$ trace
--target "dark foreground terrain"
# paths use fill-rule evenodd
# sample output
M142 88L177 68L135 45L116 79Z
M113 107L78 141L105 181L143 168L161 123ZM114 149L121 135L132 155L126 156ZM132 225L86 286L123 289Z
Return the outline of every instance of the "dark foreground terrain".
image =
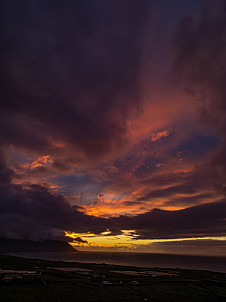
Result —
M101 264L93 264L69 262L49 261L34 259L28 259L11 256L0 255L0 302L44 302L105 301L161 301L168 302L185 301L197 302L202 301L209 302L226 301L226 274L208 271L177 269L143 268Z

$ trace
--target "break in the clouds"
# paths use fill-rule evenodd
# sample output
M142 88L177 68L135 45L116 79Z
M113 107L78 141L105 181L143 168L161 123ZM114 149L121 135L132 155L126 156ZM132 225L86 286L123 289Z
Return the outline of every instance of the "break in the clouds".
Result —
M68 201L60 194L52 193L43 186L37 185L24 186L12 184L11 179L13 176L13 172L6 168L3 162L1 165L1 202L0 213L1 229L0 236L4 237L33 239L56 238L64 238L64 232L89 233L99 234L103 233L108 229L111 234L120 234L122 230L130 230L134 229L136 233L134 240L141 239L148 239L181 238L225 235L226 229L225 223L226 215L226 211L225 200L192 207L178 211L170 211L155 209L146 213L133 216L121 216L113 218L103 218L87 215L79 211L79 207L70 205Z
M225 58L226 44L226 1L171 1L170 5L164 1L133 0L119 1L10 1L1 1L1 81L0 140L1 146L0 179L1 198L0 205L0 237L33 239L56 238L67 240L65 232L78 234L73 239L81 244L88 244L80 234L93 234L97 236L121 236L127 232L134 242L149 240L226 236L225 214L226 152L225 121L226 95L225 84L226 62Z

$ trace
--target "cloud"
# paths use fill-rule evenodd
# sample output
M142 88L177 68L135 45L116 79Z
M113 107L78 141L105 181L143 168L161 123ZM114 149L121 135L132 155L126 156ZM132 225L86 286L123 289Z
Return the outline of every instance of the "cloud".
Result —
M1 155L1 169L0 174L3 180L0 186L0 237L31 239L35 240L47 238L62 238L65 231L70 232L82 233L89 232L99 234L107 230L111 231L114 234L120 234L122 230L135 230L139 239L171 238L212 236L225 235L226 231L225 221L226 217L226 204L225 200L199 205L176 211L170 211L155 209L145 213L132 216L128 216L122 215L118 217L103 218L86 215L80 211L79 207L70 205L63 195L56 193L50 192L49 189L40 185L32 185L26 186L12 184L10 176L11 172L4 164L4 157Z
M197 168L200 176L221 192L225 193L225 185L226 176L225 172L226 164L225 150L226 146L226 121L225 117L226 113L226 88L225 84L226 70L226 59L225 55L226 49L226 42L225 38L226 28L226 5L225 1L207 1L204 7L201 18L188 17L182 20L178 27L174 45L175 49L174 76L177 82L186 89L191 99L195 99L199 113L199 121L205 127L220 138L220 143L217 149L209 153Z
M123 229L134 229L139 236L135 239L155 239L178 238L198 237L209 236L221 236L226 234L225 217L226 219L226 203L224 199L222 201L190 207L182 210L173 211L169 211L157 209L153 209L152 211L146 213L128 217L122 216L111 220L119 227L123 227Z
M75 237L77 238L73 238L73 242L85 243L89 243L87 241L80 238L81 237ZM69 239L70 241L70 237L66 237Z
M188 17L182 20L178 27L177 33L175 37L175 61L174 70L176 80L183 84L198 102L200 109L200 119L202 123L215 129L222 134L226 125L224 116L226 108L225 103L226 90L224 83L226 72L226 61L225 57L226 45L225 41L226 23L226 18L225 1L210 1L205 7L201 18Z
M170 134L169 131L170 130L165 130L161 132L159 132L152 134L151 140L153 141L151 142L154 142L162 138L166 137Z
M5 151L0 157L0 237L41 239L48 238L64 238L64 231L100 234L108 229L115 234L120 234L121 230L135 230L140 239L171 238L225 234L225 197L226 163L225 83L226 68L225 53L226 49L225 40L226 25L225 9L217 3L208 4L201 17L193 15L185 18L179 24L174 38L173 87L166 83L166 74L170 64L169 45L176 26L173 16L179 17L175 10L176 4L166 11L161 4L155 4L157 11L151 12L153 1L144 0L108 1L16 1L3 1L0 15L2 20L1 43L1 73L0 143ZM101 209L109 218L94 217L84 213L101 213ZM170 24L168 34L158 16L166 16L163 21Z
M4 155L2 153L0 157L1 161L0 172L1 177L0 190L0 237L23 239L31 239L35 240L51 238L60 239L64 238L64 231L88 232L92 230L94 233L99 233L107 229L107 225L106 220L86 215L79 211L78 207L70 205L63 195L52 192L47 188L41 185L17 185L12 183L12 175L14 175L13 171L6 167Z
M176 79L183 83L190 93L198 100L200 107L200 120L207 125L215 128L219 131L225 128L225 121L224 117L225 111L225 98L226 92L224 83L224 79L226 74L226 62L225 55L226 45L225 40L226 22L225 13L226 15L225 7L219 7L213 15L211 15L211 9L208 6L200 19L189 17L183 19L178 27L178 31L175 40L176 55L175 64L175 69ZM215 3L216 7L220 3ZM211 3L214 7L214 2Z
M1 51L2 64L1 79L4 88L1 91L1 127L2 131L0 137L1 143L12 145L18 148L32 150L44 155L59 155L54 166L63 169L74 162L81 165L88 162L93 164L104 159L108 154L121 151L126 145L126 120L140 108L141 102L140 76L141 66L142 39L145 25L147 21L149 4L147 0L138 1L89 1L85 2L77 1L55 2L51 0L29 2L24 0L17 3L10 1L2 3L1 18L3 23L1 37L3 47Z

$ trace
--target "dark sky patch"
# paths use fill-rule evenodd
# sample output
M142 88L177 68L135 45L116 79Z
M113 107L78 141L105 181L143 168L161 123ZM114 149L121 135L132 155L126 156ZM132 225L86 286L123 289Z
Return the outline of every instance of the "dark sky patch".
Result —
M1 77L3 86L1 93L2 134L1 141L22 148L31 148L42 153L54 151L51 140L62 141L71 148L83 153L86 160L98 159L123 145L127 117L140 107L140 84L139 75L142 39L147 18L148 1L140 1L138 10L136 1L125 2L115 1L108 1L108 6L102 1L89 1L85 4L81 1L60 2L46 1L35 1L31 3L24 0L17 3L4 1L1 8L2 30L1 36L3 47L1 51L2 65Z

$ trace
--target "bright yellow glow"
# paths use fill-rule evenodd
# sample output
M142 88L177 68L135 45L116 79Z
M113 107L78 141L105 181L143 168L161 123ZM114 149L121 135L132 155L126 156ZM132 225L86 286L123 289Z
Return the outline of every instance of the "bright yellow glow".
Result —
M96 237L96 235L88 232L89 233L79 233L69 232L65 232L65 234L67 237L76 238L78 237L83 238L92 237Z
M141 246L149 246L153 243L172 242L188 241L201 240L211 240L222 241L226 240L226 236L219 236L193 237L187 238L165 239L136 239L138 235L136 234L134 230L122 230L122 234L118 235L110 235L110 233L107 229L107 231L100 234L101 235L97 235L90 233L81 233L65 232L65 235L72 238L76 238L79 237L84 240L88 240L88 243L79 243L81 242L72 243L73 246L89 247L115 248L114 247L120 248L135 249Z

